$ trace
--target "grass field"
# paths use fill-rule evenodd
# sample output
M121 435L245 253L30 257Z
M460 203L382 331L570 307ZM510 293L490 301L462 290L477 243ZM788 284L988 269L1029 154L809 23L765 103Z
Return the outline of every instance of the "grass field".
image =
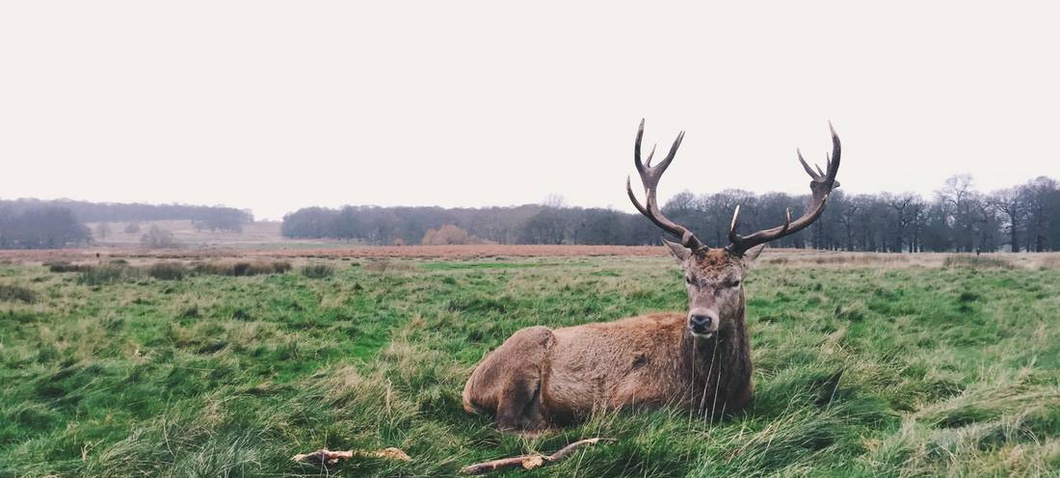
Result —
M788 256L768 250L746 282L756 381L755 405L747 412L712 424L677 410L604 413L574 428L534 437L498 433L484 417L470 416L461 409L460 392L476 361L518 328L539 324L558 326L609 320L654 310L684 310L686 300L678 269L667 256L304 259L242 268L222 263L135 261L53 269L22 259L0 263L0 476L450 476L469 463L539 451L547 454L575 440L592 437L613 439L545 469L507 472L507 476L712 476L761 477L1060 476L1060 261L1044 256L939 257L933 261L905 261L866 255ZM332 450L402 448L412 462L358 457L330 470L291 462L291 456L327 447Z

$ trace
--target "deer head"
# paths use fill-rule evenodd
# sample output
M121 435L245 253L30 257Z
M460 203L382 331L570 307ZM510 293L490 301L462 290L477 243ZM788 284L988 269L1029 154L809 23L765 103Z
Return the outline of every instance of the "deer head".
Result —
M646 199L644 206L638 200L627 177L627 192L635 207L662 230L679 238L679 242L662 239L683 268L689 302L687 321L689 331L697 338L710 338L716 334L724 335L734 327L743 327L744 306L743 278L748 266L759 254L766 243L797 232L807 227L821 216L830 193L839 184L836 179L841 153L840 140L830 125L833 146L832 154L827 160L826 171L811 168L798 151L799 161L810 176L811 201L801 217L793 221L789 209L783 224L744 236L738 233L739 205L735 209L729 231L729 244L721 248L711 248L704 244L686 227L672 221L663 214L658 204L657 193L659 179L673 160L684 136L684 132L679 133L666 156L659 164L652 166L654 147L645 161L640 160L644 123L642 119L636 135L634 153L635 165L643 183Z

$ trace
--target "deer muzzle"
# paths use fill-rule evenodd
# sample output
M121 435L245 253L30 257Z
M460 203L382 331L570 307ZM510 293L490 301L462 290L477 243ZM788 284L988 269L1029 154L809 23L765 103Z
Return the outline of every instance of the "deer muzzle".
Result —
M700 310L694 309L689 313L688 320L688 327L692 334L698 337L708 338L717 332L719 324L717 313L709 310Z

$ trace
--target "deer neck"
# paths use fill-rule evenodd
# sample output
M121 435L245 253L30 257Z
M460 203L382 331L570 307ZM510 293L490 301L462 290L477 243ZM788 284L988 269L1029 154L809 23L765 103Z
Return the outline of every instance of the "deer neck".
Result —
M689 359L689 365L700 375L705 375L709 372L714 373L719 371L719 363L729 364L732 359L746 356L749 364L750 346L743 309L741 305L739 316L730 319L731 326L720 330L715 336L707 338L698 337L689 332L685 333L682 338L682 348L687 352L685 356Z
M729 326L722 329L713 337L707 338L697 337L689 332L684 333L681 346L683 351L685 376L691 378L689 398L697 408L704 412L733 412L744 408L750 399L752 388L752 371L749 336L746 327L745 308L742 297L734 317L728 319Z

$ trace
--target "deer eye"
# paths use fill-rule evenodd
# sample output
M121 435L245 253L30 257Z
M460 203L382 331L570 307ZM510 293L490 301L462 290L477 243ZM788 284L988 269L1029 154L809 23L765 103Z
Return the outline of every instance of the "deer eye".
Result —
M686 276L685 279L686 284L690 285L692 284L692 280L690 276Z
M740 286L741 285L741 281L739 280L735 280L730 283L730 287L732 288L736 288Z

